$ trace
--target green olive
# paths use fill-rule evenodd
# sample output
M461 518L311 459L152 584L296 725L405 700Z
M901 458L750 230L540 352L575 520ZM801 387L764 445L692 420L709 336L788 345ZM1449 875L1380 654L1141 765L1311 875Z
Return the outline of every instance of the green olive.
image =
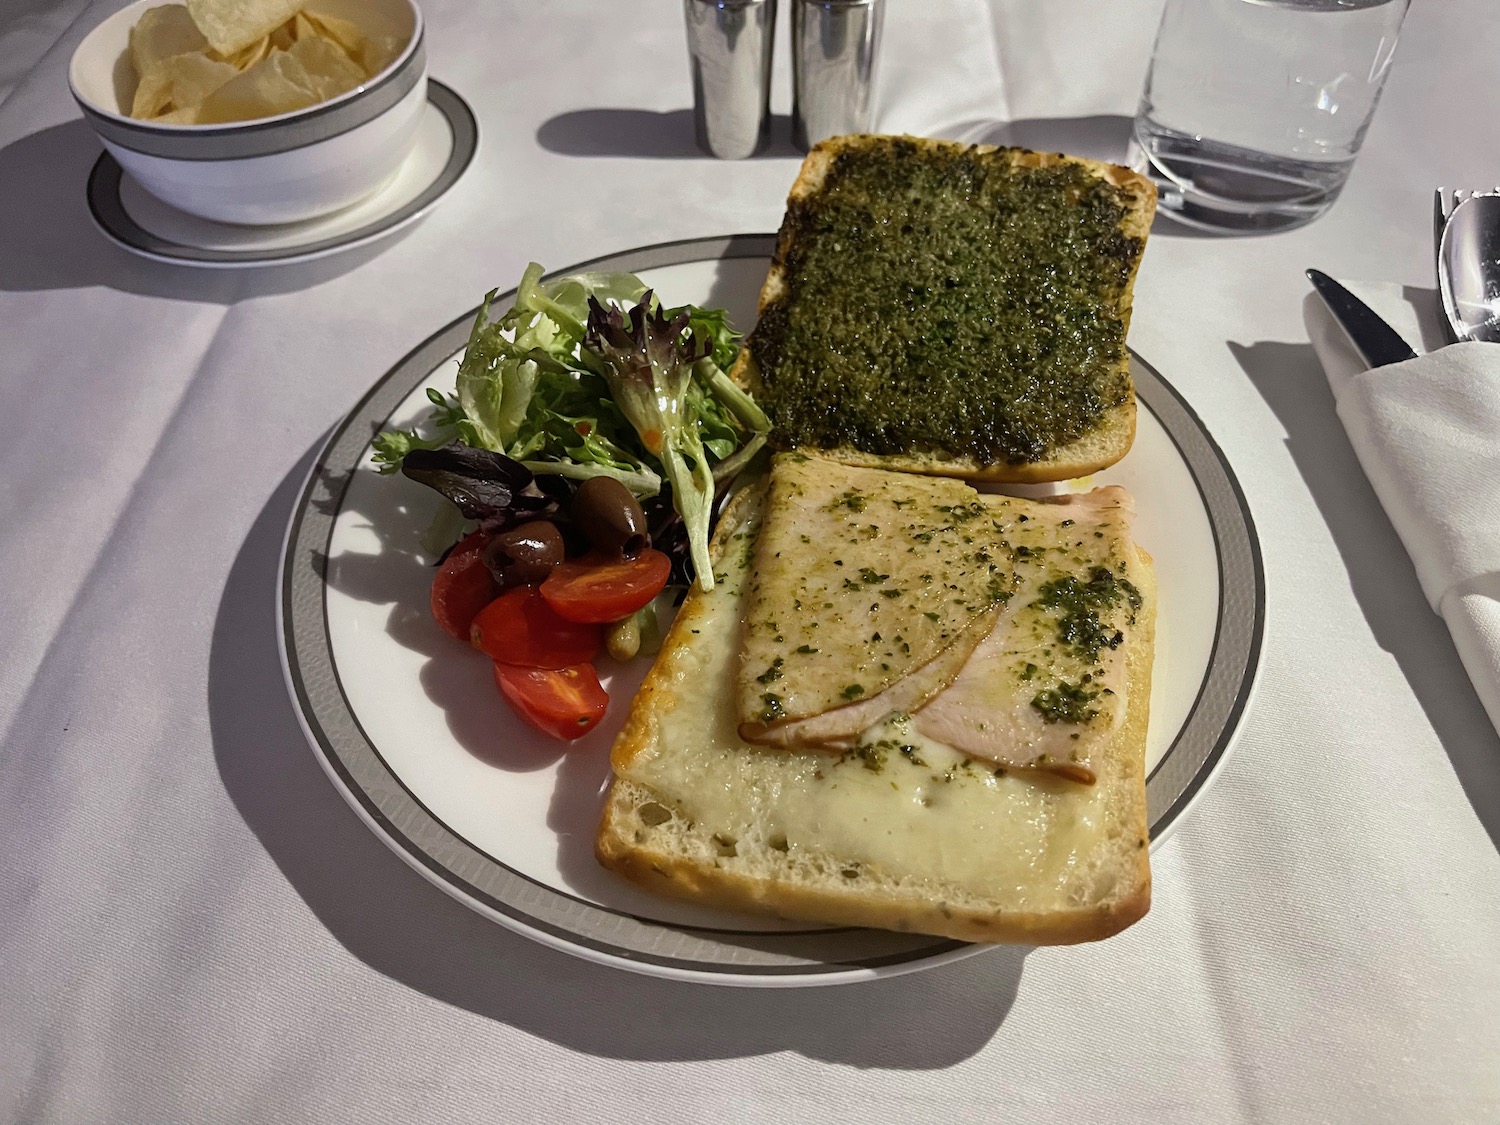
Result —
M621 661L627 661L634 658L640 652L641 636L639 614L635 613L608 625L605 631L606 648L612 658Z

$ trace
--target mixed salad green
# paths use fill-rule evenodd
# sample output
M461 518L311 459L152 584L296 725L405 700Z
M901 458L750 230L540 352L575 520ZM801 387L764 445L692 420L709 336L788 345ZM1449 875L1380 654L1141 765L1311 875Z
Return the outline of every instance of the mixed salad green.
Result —
M529 474L575 482L598 476L611 476L641 500L667 498L684 526L692 575L704 590L714 585L707 551L716 494L763 446L770 423L764 413L725 373L738 349L739 336L729 325L725 311L690 306L666 309L638 277L623 273L583 273L543 282L541 265L528 265L511 308L491 321L492 290L479 309L451 396L429 390L433 411L415 429L382 432L374 441L374 459L383 473L416 467L407 461L416 451L489 451ZM450 509L449 543L456 537L458 517L477 514L462 504ZM447 458L444 473L475 460Z

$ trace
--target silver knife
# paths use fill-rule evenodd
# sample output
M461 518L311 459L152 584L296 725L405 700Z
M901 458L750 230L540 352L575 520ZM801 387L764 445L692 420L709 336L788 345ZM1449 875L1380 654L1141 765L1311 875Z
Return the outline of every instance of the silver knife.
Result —
M1372 368L1416 358L1416 353L1403 338L1362 301L1328 275L1316 269L1308 269L1305 274L1333 316L1367 364Z

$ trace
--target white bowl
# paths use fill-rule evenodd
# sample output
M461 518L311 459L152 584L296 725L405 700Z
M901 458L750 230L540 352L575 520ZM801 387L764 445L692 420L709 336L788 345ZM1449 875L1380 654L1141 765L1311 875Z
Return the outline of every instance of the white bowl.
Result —
M318 0L317 11L354 21L369 33L406 36L406 46L393 62L368 82L334 99L290 113L250 121L210 125L174 125L135 120L126 114L135 76L127 54L129 31L145 10L166 0L137 0L100 23L79 45L70 62L69 83L73 96L111 155L148 192L184 212L219 222L258 225L298 222L336 211L363 199L392 179L414 146L426 96L427 77L422 15L411 0Z

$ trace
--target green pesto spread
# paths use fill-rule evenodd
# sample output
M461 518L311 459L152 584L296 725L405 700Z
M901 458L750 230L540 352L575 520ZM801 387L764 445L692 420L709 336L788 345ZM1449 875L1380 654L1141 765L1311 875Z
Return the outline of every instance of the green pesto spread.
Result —
M784 221L786 294L765 309L748 343L765 383L763 399L782 447L853 448L879 455L921 453L988 463L1033 461L1085 434L1107 410L1127 400L1132 390L1122 363L1126 328L1119 306L1143 243L1119 230L1127 209L1111 186L1073 163L1047 168L1012 168L1004 155L921 147L904 138L889 138L838 155L818 193L790 204Z
M1084 582L1074 573L1047 580L1032 606L1047 613L1055 622L1056 638L1064 652L1088 666L1098 663L1102 649L1114 650L1124 641L1124 633L1113 621L1122 617L1132 627L1142 603L1140 592L1127 578L1119 577L1107 566L1093 566ZM1031 704L1048 722L1088 723L1100 713L1094 703L1108 689L1094 685L1097 670L1083 674L1077 683L1061 680L1055 687L1045 688L1034 695ZM1019 678L1030 681L1036 666L1027 662ZM1111 620L1102 619L1101 614L1109 615Z
M1086 675L1080 683L1061 682L1058 686L1038 693L1032 700L1032 705L1049 723L1062 721L1078 724L1087 723L1097 716L1099 710L1091 705L1101 694L1100 689L1090 689L1087 684L1091 677Z
M1055 612L1059 616L1057 635L1063 646L1089 663L1096 661L1101 648L1115 649L1123 641L1123 631L1101 622L1099 611L1113 609L1126 599L1130 607L1129 624L1133 624L1141 602L1139 591L1126 579L1117 577L1107 567L1095 567L1091 570L1088 582L1080 582L1077 576L1071 574L1052 580L1043 586L1037 604Z

